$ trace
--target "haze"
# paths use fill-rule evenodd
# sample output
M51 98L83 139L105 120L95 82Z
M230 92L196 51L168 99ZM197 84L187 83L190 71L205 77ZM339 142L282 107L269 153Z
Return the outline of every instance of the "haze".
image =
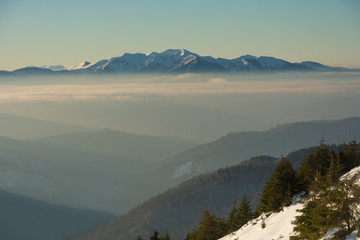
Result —
M1 80L0 112L56 122L79 125L96 129L109 128L127 132L141 134L174 136L194 141L203 142L214 140L230 132L250 130L263 130L281 123L306 120L337 119L352 116L360 116L360 110L357 103L360 102L360 82L359 73L280 73L278 74L257 74L231 75L217 74L149 75L128 75L84 77L42 77Z

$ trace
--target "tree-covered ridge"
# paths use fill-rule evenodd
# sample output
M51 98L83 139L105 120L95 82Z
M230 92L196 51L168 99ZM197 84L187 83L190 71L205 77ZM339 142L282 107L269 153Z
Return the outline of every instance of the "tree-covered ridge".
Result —
M245 195L242 200L239 204L235 201L234 202L227 219L218 217L210 211L209 207L203 212L199 226L195 228L190 232L186 236L185 240L215 240L220 238L225 235L234 231L240 228L253 218L254 215L251 208L250 202Z
M234 208L234 199L241 199L245 195L251 203L252 209L256 209L259 198L262 194L261 190L274 172L276 167L292 172L285 160L277 159L267 156L261 156L249 160L232 167L225 168L209 174L204 174L183 183L145 202L113 222L96 230L96 231L81 238L86 240L99 239L134 239L138 236L147 237L151 235L155 229L162 233L169 231L172 240L183 240L188 232L193 239L197 239L192 233L198 229L204 209L209 211L208 215L214 218L211 222L218 222L222 227L220 232L225 234L240 228L241 224L234 223L233 219L242 204L236 203L236 212ZM330 153L334 153L332 162L329 154L329 163L333 162L333 166L329 164L326 166L334 172L338 171L333 167L338 157L340 164L351 163L348 167L343 167L340 172L342 173L353 164L354 151L349 149L359 149L355 141L350 143L338 146L330 146L324 145ZM303 149L290 153L287 157L290 161L292 166L297 169L311 159L309 156L318 156L319 147L315 148ZM290 186L297 186L294 191L291 187L290 192L304 191L305 187L298 171L296 171L296 184ZM277 210L287 204L289 198L289 191L284 191L284 199ZM210 206L206 207L206 198ZM280 180L275 178L274 183ZM319 168L323 168L320 163ZM279 165L280 161L284 163Z
M308 193L316 182L320 181L327 186L338 183L341 175L360 164L360 153L359 146L355 140L339 146L329 146L324 144L324 140L321 140L319 147L313 150L311 153L304 157L297 172L295 172L290 161L286 158L282 158L280 162L273 173L265 184L263 190L257 210L257 213L267 212L280 210L282 206L290 204L292 196L297 193L304 192Z
M100 228L91 234L85 235L82 239L90 240L95 239L135 239L139 235L144 238L148 236L156 229L162 233L169 231L172 240L180 240L185 238L187 232L191 231L200 222L203 210L206 208L206 199L208 199L210 209L214 215L222 217L227 215L230 211L234 199L242 200L242 196L246 195L251 202L253 207L258 200L258 196L264 183L269 175L271 174L279 160L275 158L267 156L260 156L241 163L235 166L225 168L209 174L204 174L193 178L169 190L150 199L108 225ZM298 161L294 155L294 161Z
M281 211L282 207L290 205L292 197L299 192L305 192L305 206L301 211L302 215L296 217L294 230L299 234L292 239L296 240L305 239L313 240L318 239L326 233L329 229L339 228L339 230L335 235L336 239L345 239L345 236L356 229L360 232L360 184L359 186L360 175L340 181L339 177L354 167L360 165L360 148L355 140L347 144L343 144L339 146L326 146L322 140L319 147L313 150L303 158L298 171L294 170L290 161L286 158L282 158L272 174L264 186L256 212L257 215L268 212L277 211ZM187 235L187 240L194 240L217 239L221 237L218 233L228 231L228 233L237 230L247 222L238 225L234 227L240 220L237 214L236 202L231 210L227 220L218 218L216 215L203 215L199 226ZM200 227L209 216L216 220L211 229L219 229L209 238L203 238L200 233L204 230Z
M305 169L304 165L311 164L315 168L305 174L299 170L299 172L303 178L302 181L304 189L307 193L304 203L304 208L300 210L301 215L297 216L294 222L295 226L294 230L299 234L291 239L295 240L306 239L318 239L331 229L338 229L334 236L335 239L345 239L346 235L355 230L358 230L358 238L360 234L360 173L350 177L346 176L342 179L338 179L343 173L348 171L354 167L360 165L360 148L356 141L352 141L347 145L342 145L340 151L336 152L321 144L317 153L312 155L304 161L301 169Z
M155 229L151 235L150 234L149 240L168 240L172 239L170 237L170 235L167 231L166 234L161 234L156 230ZM138 240L144 240L140 235L135 239Z

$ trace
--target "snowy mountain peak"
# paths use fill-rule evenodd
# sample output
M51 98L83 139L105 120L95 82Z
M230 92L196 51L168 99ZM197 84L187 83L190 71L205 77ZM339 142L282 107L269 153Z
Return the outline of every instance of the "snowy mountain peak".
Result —
M150 52L146 54L147 57L153 55L158 55L160 53L154 52Z
M242 56L241 56L237 59L257 59L257 57L250 55L244 55Z
M45 69L49 69L53 71L60 71L65 69L65 67L61 65L43 65L45 66L41 66L40 68Z
M189 55L197 55L185 49L169 49L161 53L161 55L166 55L181 56L185 57Z
M147 54L139 53L125 53L120 56L108 59L98 61L92 64L85 62L66 68L67 72L82 73L134 73L138 72L145 73L165 73L216 72L254 72L305 71L350 71L350 69L329 67L315 62L306 61L299 63L291 63L284 60L272 57L258 57L250 55L245 55L234 59L216 58L209 56L201 56L182 48L180 49L169 49L162 52L151 52ZM44 68L56 71L61 70L50 67L44 66ZM359 69L354 69L351 71L359 71Z
M76 65L71 66L65 69L70 70L77 70L82 69L88 66L89 64L90 66L90 62L85 61L83 62L82 62Z

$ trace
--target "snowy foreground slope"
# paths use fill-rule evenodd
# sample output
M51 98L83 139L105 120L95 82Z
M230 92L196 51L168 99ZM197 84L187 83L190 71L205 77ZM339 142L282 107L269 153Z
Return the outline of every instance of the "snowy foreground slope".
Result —
M289 207L284 207L283 211L279 212L275 212L261 215L257 218L250 221L237 231L234 232L218 240L285 240L292 236L297 235L293 230L294 225L292 223L299 214L298 209L302 209L303 204L298 202L302 197L298 196L294 198L292 203ZM348 172L341 177L341 181L342 180L347 177L351 177L360 172L360 166L353 169ZM331 239L336 230L328 232L321 240L327 240ZM356 231L347 236L346 240L356 240ZM263 222L265 223L265 228L262 228Z
M301 197L296 197L290 206L284 208L284 210L280 212L276 212L272 213L266 217L265 214L262 215L257 218L250 221L245 225L237 231L230 234L220 239L225 240L249 239L253 240L258 239L289 239L289 235L290 236L294 235L292 221L295 220L295 216L300 214L296 211L302 208L304 204L297 203L297 200ZM263 220L265 223L265 228L261 228Z

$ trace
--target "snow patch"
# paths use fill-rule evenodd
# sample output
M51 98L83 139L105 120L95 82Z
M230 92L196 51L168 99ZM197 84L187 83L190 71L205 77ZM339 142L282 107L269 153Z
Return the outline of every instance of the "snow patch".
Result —
M357 167L352 169L341 177L340 180L342 181L348 178L351 178L356 174L360 172L360 166Z
M41 176L31 175L30 175L15 171L1 171L0 174L0 187L3 188L14 188L27 187L29 188L42 190L48 193L54 193L55 189L49 185L47 179Z
M71 66L65 69L70 70L77 70L86 68L89 64L90 66L90 62L85 61L81 63L76 65Z
M357 233L357 231L352 232L351 234L347 235L346 240L353 240L360 239L356 237Z
M188 162L186 163L185 163L177 167L173 173L173 179L174 179L178 178L182 176L191 174L191 172L192 162Z
M326 233L320 240L329 240L333 239L334 235L339 229L340 228L334 228L336 229L331 229L327 232Z
M250 221L237 231L230 234L218 240L266 240L268 239L281 240L289 239L290 236L295 236L297 233L293 231L294 226L292 223L295 219L295 217L301 214L298 210L302 209L304 205L301 195L298 195L294 197L291 205L287 207L284 207L283 211L264 214L257 218ZM340 178L341 181L354 177L358 173L360 173L360 166L355 168L354 168ZM328 231L320 240L325 240L332 239L334 235L339 229L334 228ZM355 231L346 237L346 240L357 240L356 236L357 232ZM265 228L261 228L262 222L265 222Z

